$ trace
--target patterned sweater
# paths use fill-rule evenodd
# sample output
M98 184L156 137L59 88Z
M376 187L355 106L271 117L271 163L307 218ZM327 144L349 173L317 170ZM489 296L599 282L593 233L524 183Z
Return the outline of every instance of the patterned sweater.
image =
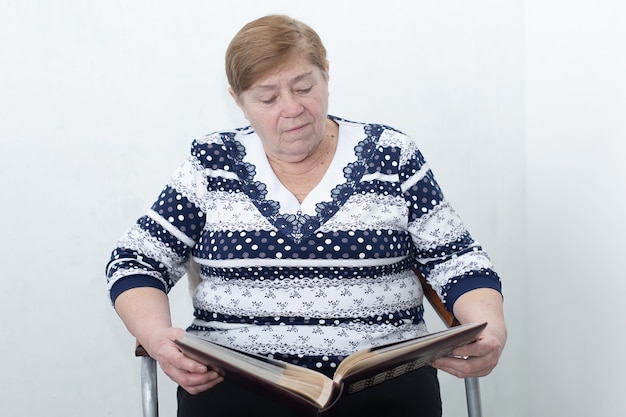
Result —
M126 289L148 285L168 292L185 273L191 258L200 268L200 280L193 293L194 319L188 330L216 342L245 351L269 355L330 374L342 358L361 348L420 335L427 332L423 318L422 289L412 270L417 267L441 296L449 310L461 294L476 288L502 288L486 252L475 242L441 191L414 140L395 129L382 125L358 123L331 116L339 125L338 150L324 177L301 204L278 180L267 161L260 138L251 127L212 133L193 142L190 156L178 168L153 205L119 241L106 268L112 301Z

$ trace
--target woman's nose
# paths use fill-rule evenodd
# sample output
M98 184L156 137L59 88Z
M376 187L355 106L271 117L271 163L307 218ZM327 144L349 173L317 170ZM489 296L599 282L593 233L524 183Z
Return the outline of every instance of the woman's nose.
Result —
M282 107L282 115L285 117L294 117L299 115L303 111L304 107L301 103L299 97L293 94L285 94L281 103Z

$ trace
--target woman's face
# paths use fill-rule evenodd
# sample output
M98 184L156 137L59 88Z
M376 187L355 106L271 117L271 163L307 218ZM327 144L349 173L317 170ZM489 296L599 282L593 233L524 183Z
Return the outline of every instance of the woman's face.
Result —
M285 162L300 162L312 153L323 139L326 125L328 105L328 81L321 70L302 57L290 62L279 70L259 80L238 97L231 93L246 118L262 140L266 154L271 158L275 158Z

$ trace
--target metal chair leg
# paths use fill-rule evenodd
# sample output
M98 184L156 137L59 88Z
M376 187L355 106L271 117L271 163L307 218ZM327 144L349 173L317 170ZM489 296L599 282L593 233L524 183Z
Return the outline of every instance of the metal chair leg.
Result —
M477 377L473 377L469 378L465 378L466 398L467 402L468 414L469 417L482 417L482 410L480 392L479 385L479 381Z
M422 274L416 269L414 269L414 273L416 274L422 285L425 297L445 324L449 327L453 327L460 324L454 315L446 309L441 300L435 291L426 280ZM478 377L465 378L466 397L468 413L468 417L482 417L482 411Z
M141 387L142 403L143 417L158 417L158 404L157 381L156 361L149 356L143 356L140 358L141 362Z

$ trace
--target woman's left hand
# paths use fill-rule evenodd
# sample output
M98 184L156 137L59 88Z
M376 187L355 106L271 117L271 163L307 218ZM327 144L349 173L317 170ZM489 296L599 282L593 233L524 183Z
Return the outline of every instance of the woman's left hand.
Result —
M477 323L488 322L487 326L473 343L455 349L451 356L437 359L433 362L432 366L460 378L488 376L498 363L507 340L507 331L503 311L502 295L493 289L484 288L471 291L461 296L455 303L453 307L456 318L462 323Z
M506 336L502 337L502 332L492 332L488 325L475 342L458 348L454 350L451 356L439 358L433 362L432 366L438 369L461 378L487 376L497 365L505 343Z

